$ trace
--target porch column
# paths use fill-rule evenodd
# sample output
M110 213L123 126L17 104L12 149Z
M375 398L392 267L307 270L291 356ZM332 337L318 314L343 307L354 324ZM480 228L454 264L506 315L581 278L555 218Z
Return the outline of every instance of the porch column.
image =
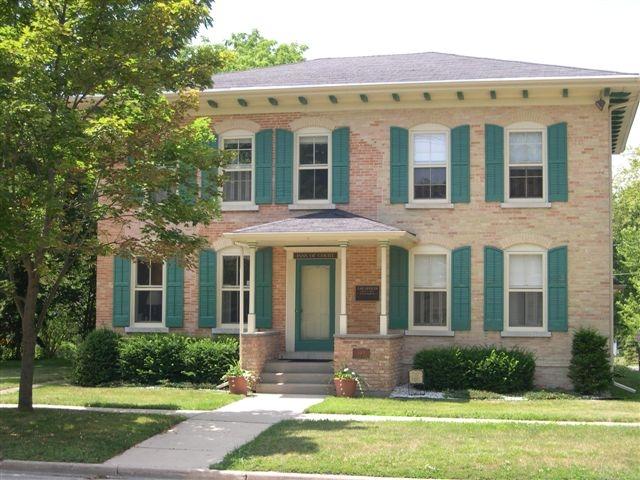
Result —
M380 293L380 335L387 335L388 331L388 292L387 287L389 242L385 241L380 242L380 252L381 270Z
M340 243L340 254L341 260L340 269L340 305L339 324L338 333L342 335L347 334L347 250L348 242Z
M257 247L256 243L249 243L250 267L249 290L249 310L247 318L247 333L254 333L256 329L255 300L255 255Z

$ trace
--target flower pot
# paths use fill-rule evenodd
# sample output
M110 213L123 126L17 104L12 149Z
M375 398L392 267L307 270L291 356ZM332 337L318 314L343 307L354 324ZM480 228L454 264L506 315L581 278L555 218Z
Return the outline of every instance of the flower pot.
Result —
M334 383L337 396L342 397L355 397L357 389L357 381L353 379L334 379Z
M234 394L247 395L248 391L248 382L246 378L242 376L236 377L229 377L228 379L229 389L230 393Z

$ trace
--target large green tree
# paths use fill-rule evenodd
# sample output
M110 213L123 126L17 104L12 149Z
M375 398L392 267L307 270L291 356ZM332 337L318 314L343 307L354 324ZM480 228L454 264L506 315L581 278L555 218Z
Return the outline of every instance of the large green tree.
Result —
M616 175L613 194L614 216L613 228L614 242L614 264L618 282L624 286L623 290L617 294L616 303L616 337L627 356L631 356L634 349L640 364L640 342L636 339L640 332L640 148L636 148L629 155L629 165Z
M304 60L304 52L308 49L307 45L295 43L279 43L275 40L265 38L255 29L248 33L235 33L221 44L217 44L213 47L218 53L222 61L221 71L239 71L248 69L300 62Z
M220 66L219 56L211 49L186 48L201 27L209 25L211 0L50 0L0 1L0 256L7 276L2 285L11 296L21 319L22 365L18 408L32 410L33 367L36 337L68 273L78 259L117 252L124 255L163 258L176 255L188 265L203 242L192 227L210 221L218 212L217 176L208 176L199 191L195 171L215 172L224 159L207 145L213 139L208 119L196 117L197 89L210 87L212 72ZM94 234L99 221L109 221L117 235Z

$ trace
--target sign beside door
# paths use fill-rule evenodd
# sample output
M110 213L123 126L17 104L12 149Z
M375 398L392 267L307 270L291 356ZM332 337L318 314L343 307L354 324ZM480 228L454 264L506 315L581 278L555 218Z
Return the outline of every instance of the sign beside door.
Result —
M376 285L356 285L356 295L355 297L356 301L378 301L380 298L380 287Z
M337 259L337 252L294 252L294 259L298 260L299 259Z

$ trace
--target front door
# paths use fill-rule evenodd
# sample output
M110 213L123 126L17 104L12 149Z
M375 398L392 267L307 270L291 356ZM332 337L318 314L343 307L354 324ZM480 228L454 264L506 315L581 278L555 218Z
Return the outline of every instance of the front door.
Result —
M333 351L333 337L335 329L335 259L298 259L296 265L296 280L295 323L296 330L295 339L295 351Z

